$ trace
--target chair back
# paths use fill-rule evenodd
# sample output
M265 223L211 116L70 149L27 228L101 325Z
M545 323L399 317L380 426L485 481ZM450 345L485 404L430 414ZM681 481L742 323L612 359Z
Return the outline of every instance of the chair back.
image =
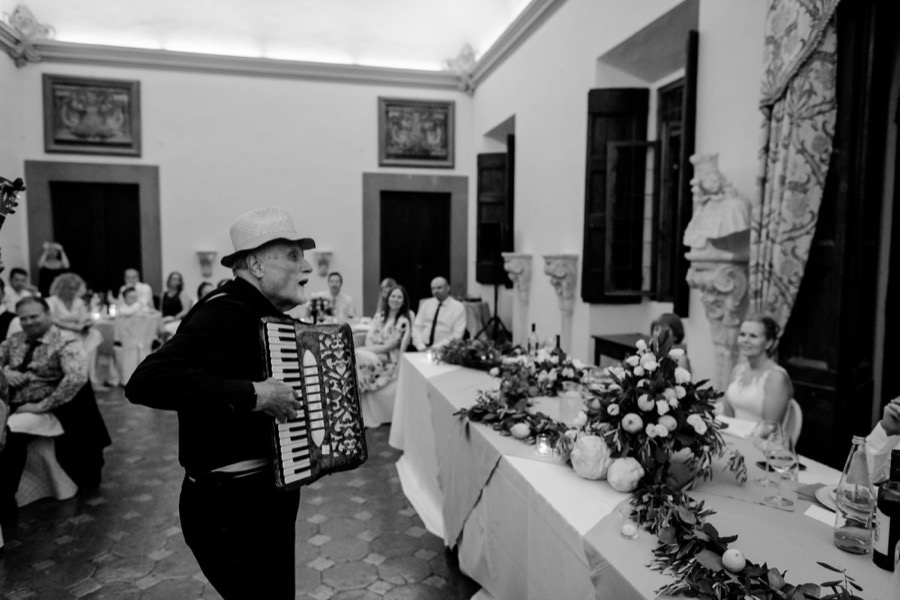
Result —
M800 405L796 400L792 398L789 403L783 424L783 428L785 432L790 438L795 446L801 434L803 423L803 418L802 409Z

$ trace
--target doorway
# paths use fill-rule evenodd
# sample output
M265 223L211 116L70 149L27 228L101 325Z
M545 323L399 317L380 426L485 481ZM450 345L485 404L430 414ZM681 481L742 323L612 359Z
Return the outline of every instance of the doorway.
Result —
M64 247L72 266L72 270L84 278L89 289L101 292L111 291L115 294L121 285L124 270L132 267L142 271L140 239L139 189L136 184L99 183L55 181L50 183L52 221L55 240Z
M449 277L450 259L450 193L440 193L383 191L381 195L381 234L380 269L381 278L392 277L407 289L410 300L410 308L416 312L420 300L431 296L430 281L437 276Z
M28 219L29 261L33 274L38 272L37 265L44 241L57 240L64 246L70 259L72 271L81 275L92 288L119 290L125 266L140 268L143 280L156 290L162 287L159 182L159 170L156 166L36 161L25 161L27 196L25 204Z

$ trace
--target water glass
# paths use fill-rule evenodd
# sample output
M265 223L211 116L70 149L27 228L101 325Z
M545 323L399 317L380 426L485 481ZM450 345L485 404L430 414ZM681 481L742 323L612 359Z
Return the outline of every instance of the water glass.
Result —
M792 440L787 436L782 434L778 436L772 435L768 442L765 456L768 469L773 470L777 474L775 482L777 489L776 493L765 497L764 502L768 505L788 511L793 511L796 504L796 485L799 467L799 461Z
M639 538L639 526L633 512L633 506L627 501L618 505L615 510L619 523L619 531L621 536L633 540Z
M583 388L578 382L563 382L563 389L560 397L559 416L560 421L571 427L579 413L582 411L584 403L583 396Z
M754 445L765 457L768 448L773 440L777 440L783 438L784 434L780 423L773 421L759 421L756 425L751 435ZM762 487L776 487L776 483L772 479L770 475L769 465L766 460L766 472L764 476L754 479L753 482Z

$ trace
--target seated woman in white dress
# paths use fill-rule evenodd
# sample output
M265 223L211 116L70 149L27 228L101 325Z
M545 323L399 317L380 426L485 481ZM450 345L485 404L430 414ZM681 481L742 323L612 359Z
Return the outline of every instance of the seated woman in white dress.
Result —
M51 317L53 322L58 328L74 332L80 337L88 357L88 370L91 383L99 388L103 383L97 380L96 371L96 362L97 350L102 341L102 336L98 330L93 327L93 321L83 297L86 292L86 285L84 280L78 275L74 273L65 273L56 277L50 287L50 295L47 299Z
M787 426L786 420L789 406L793 393L791 381L787 372L771 358L778 336L778 325L769 316L748 316L741 324L738 339L738 343L741 360L734 368L731 382L725 393L723 407L725 415L749 421L766 421L782 423Z
M388 294L387 311L376 313L366 337L366 345L356 349L357 375L365 424L372 427L391 421L393 408L394 385L386 389L397 377L400 354L408 345L411 335L411 322L409 316L409 297L403 286L397 286Z

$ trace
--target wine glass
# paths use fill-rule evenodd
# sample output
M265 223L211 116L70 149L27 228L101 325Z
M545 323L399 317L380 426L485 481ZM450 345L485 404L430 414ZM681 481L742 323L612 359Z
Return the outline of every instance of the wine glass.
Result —
M751 435L754 445L765 457L771 440L785 437L780 423L775 421L761 420L755 426ZM766 470L764 475L753 480L758 485L762 487L775 487L776 484L772 481L769 471L769 463L765 462Z
M793 489L799 462L791 437L782 433L770 436L765 453L767 466L777 473L776 484L777 489L775 493L764 498L766 504L785 510L792 511L795 505L795 499L785 494Z

